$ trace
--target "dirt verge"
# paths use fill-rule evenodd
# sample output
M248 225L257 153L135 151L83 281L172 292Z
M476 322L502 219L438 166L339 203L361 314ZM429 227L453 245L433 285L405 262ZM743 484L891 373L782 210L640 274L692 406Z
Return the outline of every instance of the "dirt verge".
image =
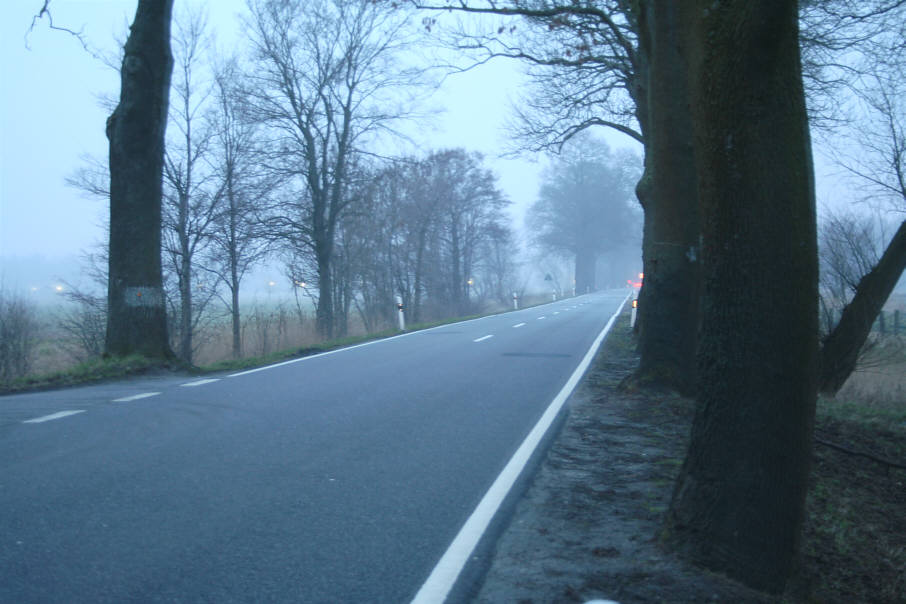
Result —
M805 539L802 571L783 598L773 598L683 561L661 546L656 538L670 498L673 481L684 456L695 403L669 392L620 390L619 385L637 364L625 315L615 327L572 400L570 414L500 539L477 602L583 602L604 598L625 604L640 602L903 602L906 548L906 471L884 468L875 462L817 445ZM848 426L844 435L836 423L819 420L819 434L864 446L859 426ZM840 518L831 501L844 496L848 513L868 518L872 527L855 529ZM906 442L903 431L883 450L886 455L898 455Z

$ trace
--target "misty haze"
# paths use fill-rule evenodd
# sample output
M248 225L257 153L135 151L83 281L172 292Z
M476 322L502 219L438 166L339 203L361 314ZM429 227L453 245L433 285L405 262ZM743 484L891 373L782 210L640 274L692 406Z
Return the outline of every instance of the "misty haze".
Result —
M3 6L0 155L0 461L0 601L434 602L587 601L899 601L906 589L906 165L906 3L896 0L626 2L619 0L16 0Z

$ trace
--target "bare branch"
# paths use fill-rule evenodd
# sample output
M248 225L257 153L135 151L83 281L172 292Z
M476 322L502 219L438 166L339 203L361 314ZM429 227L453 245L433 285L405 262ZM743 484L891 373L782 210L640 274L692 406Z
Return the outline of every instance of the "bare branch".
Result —
M59 26L54 23L53 16L50 7L51 0L44 0L44 4L37 14L32 17L31 23L24 37L26 48L30 49L28 38L39 21L46 18L48 22L49 29L67 33L78 40L84 50L95 59L105 61L105 59L101 54L90 47L86 38L82 30L76 31L65 27Z

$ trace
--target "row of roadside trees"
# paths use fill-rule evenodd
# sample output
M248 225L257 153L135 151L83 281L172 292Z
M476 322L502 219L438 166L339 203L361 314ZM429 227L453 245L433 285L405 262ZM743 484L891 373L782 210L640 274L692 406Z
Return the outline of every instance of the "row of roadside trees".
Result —
M794 565L806 493L817 388L837 363L865 340L862 320L892 288L903 255L896 235L874 271L862 281L849 307L854 328L838 328L842 349L828 335L819 356L817 230L805 84L818 95L848 83L835 69L849 56L878 44L879 56L902 56L902 1L798 3L794 0L769 3L692 1L685 3L622 0L474 2L411 3L442 16L452 9L518 19L517 23L489 25L487 34L469 34L459 48L522 59L539 68L537 81L544 91L525 103L526 136L537 145L559 145L590 125L606 126L637 139L645 148L645 172L635 188L644 212L643 245L645 284L641 295L639 384L654 382L697 394L698 405L688 452L667 517L668 540L703 564L770 591L781 591ZM248 110L268 132L268 179L303 202L302 234L319 286L318 325L325 334L334 332L335 280L331 272L342 216L354 197L352 176L362 170L367 140L397 118L369 103L404 83L361 68L382 63L400 36L377 42L340 17L357 13L385 20L376 38L409 11L397 2L286 2L251 1L254 79ZM141 229L155 232L153 186L147 198L115 185L128 170L113 159L129 152L128 137L116 136L118 128L144 123L146 133L162 135L149 148L161 150L169 72L166 49L171 2L141 1L126 49L121 100L112 119L110 276L107 351L167 356L166 342L146 336L167 333L153 260L154 240L125 253L122 242L138 235L121 208L140 207L147 212ZM145 179L161 166L137 152L129 170L143 166ZM776 279L782 273L797 286L791 290ZM113 270L126 254L129 270ZM429 17L423 23L432 30L438 22ZM131 110L148 101L148 112Z
M697 408L689 450L675 487L664 537L697 561L763 589L781 591L794 566L806 492L817 389L834 393L853 369L872 322L901 275L906 259L906 223L892 236L878 262L860 278L840 320L819 343L817 231L810 135L828 128L839 145L839 129L855 125L857 150L847 166L873 193L902 210L904 198L902 81L905 3L897 0L798 2L598 0L412 1L432 14L431 26L443 30L447 43L481 61L502 56L526 63L533 83L518 105L521 147L536 150L558 148L587 127L605 127L639 141L645 150L645 171L635 190L644 212L643 253L645 280L640 296L638 343L641 361L634 380L637 385L658 384L697 396ZM491 17L484 28L463 27L448 16L466 13ZM860 98L862 112L846 117L846 99Z
M467 313L474 298L506 300L518 286L515 256L518 245L505 209L510 206L480 154L459 149L441 150L420 156L386 157L379 152L402 123L416 116L419 101L433 88L427 69L413 64L412 44L420 34L409 10L394 10L361 0L321 0L315 2L249 1L244 52L219 52L203 11L184 9L173 18L172 44L173 69L163 154L161 222L164 282L155 293L142 292L143 300L161 301L177 356L190 363L199 345L196 337L215 305L222 305L230 316L233 356L242 356L240 294L244 277L264 260L282 266L287 280L313 300L318 334L327 339L345 334L354 313L369 331L392 324L396 295L401 296L414 321ZM73 294L84 307L86 321L115 308L124 293L127 309L150 309L135 302L143 286L137 284L110 290L107 302L79 291ZM89 194L109 199L106 162L94 160L70 180ZM149 353L152 345L169 355L167 341L145 342L139 347ZM117 211L111 212L111 249L117 246ZM123 66L129 65L130 42L126 42ZM140 273L130 269L121 279L135 279ZM126 230L130 245L134 245L134 231Z

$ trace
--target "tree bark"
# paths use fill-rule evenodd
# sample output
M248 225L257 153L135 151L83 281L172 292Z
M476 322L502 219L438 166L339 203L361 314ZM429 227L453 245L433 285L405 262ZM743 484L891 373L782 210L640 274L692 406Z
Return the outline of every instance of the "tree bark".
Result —
M643 131L645 139L646 171L636 191L644 210L643 251L644 284L639 294L639 340L640 365L636 377L638 381L672 387L683 393L691 393L695 385L697 336L699 326L701 265L699 261L700 227L685 60L676 23L677 4L670 2L641 2L639 15L640 53L646 67L639 76L647 78L643 92L645 101L637 104L640 113L645 112Z
M819 388L821 392L831 395L836 394L856 367L859 353L870 333L873 324L906 268L906 220L900 226L875 267L860 280L853 298L844 309L839 322L824 340L821 350Z
M689 80L704 243L703 325L700 338L698 403L688 452L675 487L665 534L669 540L699 563L763 590L780 593L791 573L797 554L807 488L816 395L818 314L817 307L817 246L813 177L798 44L797 1L762 3L732 0L715 5L709 0L681 3L679 31L689 32Z
M150 357L173 358L168 340L161 267L161 210L163 154L171 72L173 62L170 50L170 29L173 0L140 0L126 45L121 72L121 94L119 103L107 122L106 133L109 140L110 190L109 274L108 279L108 315L105 352L109 355L141 354Z

